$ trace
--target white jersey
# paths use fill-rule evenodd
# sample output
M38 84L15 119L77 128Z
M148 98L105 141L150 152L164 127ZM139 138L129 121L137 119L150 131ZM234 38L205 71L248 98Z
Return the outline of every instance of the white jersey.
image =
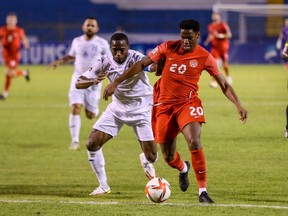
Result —
M152 94L153 90L151 85L149 83L149 78L144 70L136 75L126 80L119 84L112 97L112 102L110 107L117 116L130 115L128 114L140 113L146 111L151 110L152 98ZM136 62L140 61L144 56L143 54L137 51L133 50L129 50L127 58L122 64L118 64L113 58L112 54L110 53L101 57L97 62L95 66L81 75L90 78L95 78L99 72L107 70L108 74L107 77L111 83L113 81L118 77Z
M69 50L69 55L75 57L74 68L74 74L78 76L78 77L83 73L88 70L95 65L95 63L101 56L105 54L110 53L110 49L108 41L96 35L90 40L85 40L85 35L83 35L73 39L70 51Z

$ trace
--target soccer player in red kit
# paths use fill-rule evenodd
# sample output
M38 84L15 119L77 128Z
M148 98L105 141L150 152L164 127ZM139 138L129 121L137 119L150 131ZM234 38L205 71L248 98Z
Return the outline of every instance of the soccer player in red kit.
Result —
M222 63L226 78L230 85L232 84L232 79L230 75L229 66L229 40L232 36L232 34L229 27L227 23L221 21L221 15L218 13L214 12L213 14L212 12L212 21L213 22L208 25L208 36L204 44L206 47L210 42L211 44L211 49L210 51L212 55L218 62L218 64ZM218 86L216 81L212 78L212 80L210 84L211 87L215 88Z
M22 70L18 69L19 62L21 57L20 48L22 42L25 49L29 49L29 42L25 34L24 29L17 26L17 17L15 13L9 13L6 18L6 26L0 28L0 38L2 49L2 53L3 59L5 63L5 68L6 78L3 92L0 96L0 100L4 100L8 95L9 88L11 84L11 79L18 76L24 76L28 82L30 79L28 70Z
M103 97L106 99L114 93L119 83L135 75L153 62L158 64L157 74L162 76L154 85L154 97L152 113L152 124L155 141L160 144L161 151L165 161L171 167L179 170L179 184L182 191L186 191L189 185L188 172L190 168L190 162L181 160L180 153L176 151L176 141L177 135L181 132L184 136L190 152L192 165L197 179L199 191L199 203L213 203L213 201L208 195L206 188L206 163L203 150L200 139L202 123L205 123L204 112L201 101L198 96L198 83L201 74L204 70L214 77L224 94L236 107L240 115L240 119L245 122L247 118L247 110L243 108L236 94L231 86L219 70L216 61L210 53L198 44L198 40L200 36L200 24L195 19L183 20L180 24L180 40L164 42L155 48L142 60L136 63L111 83L105 88ZM158 65L165 59L164 65L161 71Z

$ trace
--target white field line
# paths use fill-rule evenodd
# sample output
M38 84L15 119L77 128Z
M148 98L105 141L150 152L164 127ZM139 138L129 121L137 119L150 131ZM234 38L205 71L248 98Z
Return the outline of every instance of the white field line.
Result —
M0 200L0 203L30 203L57 204L72 204L93 205L142 205L158 205L156 204L151 203L135 202L107 202L83 201L54 201L34 200ZM231 207L246 208L255 208L276 209L288 209L288 206L282 206L266 205L262 205L242 204L213 204L209 205L205 204L191 204L171 203L164 203L159 205L166 206L164 205L171 206L201 206L206 207L204 206L211 207L223 207L227 208Z

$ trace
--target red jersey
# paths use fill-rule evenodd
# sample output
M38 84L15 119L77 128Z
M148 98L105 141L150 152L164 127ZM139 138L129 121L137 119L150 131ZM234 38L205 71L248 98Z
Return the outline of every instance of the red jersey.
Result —
M216 61L208 51L199 45L198 44L192 52L184 52L181 43L181 39L176 41L171 41L165 42L161 44L154 49L148 54L153 62L158 62L162 58L166 59L165 65L163 69L161 78L161 82L158 82L159 86L158 85L159 91L157 97L157 101L154 100L154 102L161 103L182 102L189 99L193 96L197 96L199 87L198 83L201 74L203 70L206 70L211 76L216 75L221 73L218 66Z
M217 24L212 23L208 25L208 30L209 34L215 35L215 33L222 34L227 34L228 30L229 32L229 27L225 22L221 22ZM220 48L225 47L227 50L229 47L229 39L227 38L220 39L220 38L213 37L213 38L211 42L211 46L215 48Z
M5 27L0 28L0 36L1 42L3 49L3 55L8 56L15 56L20 52L21 42L25 34L24 29L23 29L19 27L15 27L15 29L8 29L5 25Z

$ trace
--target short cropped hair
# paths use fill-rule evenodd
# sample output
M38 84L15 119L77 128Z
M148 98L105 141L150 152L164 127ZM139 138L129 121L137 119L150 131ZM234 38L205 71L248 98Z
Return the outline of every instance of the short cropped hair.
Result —
M88 18L87 16L85 20L89 19L92 20L96 20L97 22L97 19L96 18L92 16L88 16Z
M127 35L123 33L115 33L111 36L110 41L110 45L113 40L118 40L116 41L122 40L126 41L127 44L129 44L129 41Z
M179 25L180 29L190 30L191 29L195 32L199 32L200 30L200 25L198 21L191 19L184 19L186 20L182 20Z

